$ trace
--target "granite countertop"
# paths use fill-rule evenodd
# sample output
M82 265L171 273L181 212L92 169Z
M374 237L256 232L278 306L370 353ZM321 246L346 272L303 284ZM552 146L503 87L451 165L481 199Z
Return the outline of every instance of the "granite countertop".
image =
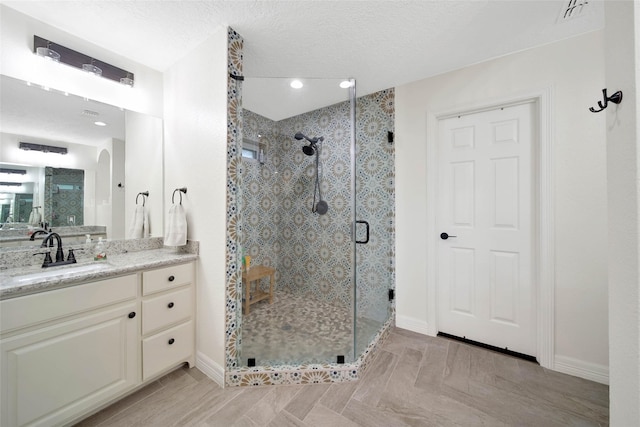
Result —
M83 260L79 259L77 264L55 267L43 268L39 265L12 268L8 268L0 271L0 300L52 290L84 283L137 272L143 270L158 268L193 261L199 259L197 253L188 253L172 248L157 248L109 255L106 261L94 261L90 259Z

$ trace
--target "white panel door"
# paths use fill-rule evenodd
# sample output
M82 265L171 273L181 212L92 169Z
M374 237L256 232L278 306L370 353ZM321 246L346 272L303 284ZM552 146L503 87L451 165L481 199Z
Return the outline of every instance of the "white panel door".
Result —
M532 184L533 104L528 103L520 105L440 120L438 146L439 159L438 211L437 226L438 234L447 233L450 237L445 239L441 236L438 243L438 331L530 355L536 356L535 335L535 296L532 277L532 253L533 195Z

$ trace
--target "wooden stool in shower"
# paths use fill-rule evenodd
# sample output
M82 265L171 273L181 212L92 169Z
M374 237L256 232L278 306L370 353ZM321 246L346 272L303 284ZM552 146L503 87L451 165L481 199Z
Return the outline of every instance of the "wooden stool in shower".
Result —
M270 304L273 303L273 296L275 280L275 270L276 269L261 265L252 266L248 271L243 271L242 279L244 294L244 304L243 302L244 313L248 315L250 311L250 305L268 298ZM266 277L270 277L269 292L265 292L260 289L260 280ZM254 281L256 283L254 293L251 292L251 285Z

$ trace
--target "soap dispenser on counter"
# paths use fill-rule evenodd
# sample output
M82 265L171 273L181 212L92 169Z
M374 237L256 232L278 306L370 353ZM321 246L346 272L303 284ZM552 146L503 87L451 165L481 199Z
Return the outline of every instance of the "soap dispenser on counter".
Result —
M107 259L106 251L104 243L102 239L102 237L99 237L98 243L96 245L94 251L94 260L97 261L102 261Z

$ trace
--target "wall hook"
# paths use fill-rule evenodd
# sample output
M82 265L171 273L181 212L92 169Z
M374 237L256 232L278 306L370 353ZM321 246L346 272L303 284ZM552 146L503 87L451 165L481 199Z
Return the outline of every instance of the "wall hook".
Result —
M620 104L622 100L623 96L622 92L618 91L609 97L607 95L607 89L602 89L603 95L604 104L600 101L598 101L599 110L595 110L592 106L588 109L592 112L595 113L599 112L603 110L608 107L608 101L616 104Z

